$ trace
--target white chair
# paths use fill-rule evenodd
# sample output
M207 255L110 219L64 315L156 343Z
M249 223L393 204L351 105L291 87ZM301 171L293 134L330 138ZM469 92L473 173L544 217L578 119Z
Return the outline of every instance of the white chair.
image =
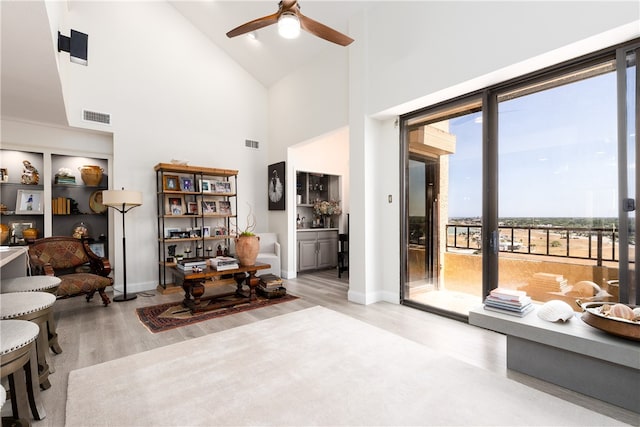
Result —
M259 275L273 274L281 278L280 243L279 245L276 233L256 233L260 238L260 249L256 261L258 262L271 264L271 268L258 271Z

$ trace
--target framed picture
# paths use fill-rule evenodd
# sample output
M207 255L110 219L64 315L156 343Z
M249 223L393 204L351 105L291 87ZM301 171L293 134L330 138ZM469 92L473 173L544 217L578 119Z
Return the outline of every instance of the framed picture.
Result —
M178 176L172 175L164 175L163 187L164 191L179 191L180 189Z
M172 237L172 233L175 232L179 232L180 230L180 228L170 228L166 227L168 228L164 228L164 234L165 238L169 238Z
M202 237L211 237L211 227L209 226L203 226L202 229Z
M219 201L218 204L218 213L224 215L231 215L231 205L229 201Z
M197 215L198 213L198 206L197 202L193 201L187 203L187 214L193 215Z
M16 214L43 214L43 191L39 190L17 190L16 208L15 211Z
M285 162L283 161L268 166L268 210L285 210Z
M191 192L195 191L193 181L191 178L186 177L182 177L180 178L181 186L181 190L187 192Z
M210 181L208 180L203 180L203 179L199 181L200 187L200 191L204 193L209 193L211 192L211 188Z
M201 204L202 206L202 213L205 214L214 214L217 212L216 207L216 202L212 200L202 200Z
M101 257L105 257L104 244L104 243L99 242L101 243L90 243L89 246L92 252L96 254L97 256Z
M7 168L0 168L0 181L4 182L8 182L9 178L8 172Z
M167 215L181 215L185 214L184 201L183 197L178 196L176 197L167 197L167 203L165 211Z
M227 181L212 181L211 184L211 188L212 192L223 194L228 194L232 193L231 182Z
M19 240L23 239L23 230L34 227L34 223L30 222L10 222L9 225L10 230L10 234L15 240Z
M171 234L170 238L173 239L189 238L190 236L190 232L188 231L184 231L181 230L177 231L172 231Z

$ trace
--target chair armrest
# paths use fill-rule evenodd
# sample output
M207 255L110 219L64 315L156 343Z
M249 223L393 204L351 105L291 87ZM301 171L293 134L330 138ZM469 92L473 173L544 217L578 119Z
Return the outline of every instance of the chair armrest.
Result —
M32 255L29 258L31 269L33 275L41 275L54 276L55 274L53 268L50 263L47 263L41 260L37 257Z
M277 242L275 242L274 245L274 249L275 253L278 257L279 259L280 255L281 247L279 243Z
M111 273L111 268L109 260L106 258L97 256L89 247L88 241L84 240L83 245L85 251L89 259L89 263L91 271L91 273L106 277Z

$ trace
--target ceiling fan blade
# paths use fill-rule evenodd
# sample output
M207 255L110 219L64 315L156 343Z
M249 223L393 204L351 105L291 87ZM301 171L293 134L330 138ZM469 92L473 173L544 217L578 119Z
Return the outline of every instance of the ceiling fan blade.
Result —
M342 46L346 46L353 42L353 39L329 27L303 15L298 11L298 15L301 26L304 30L314 35L326 40Z
M257 30L276 23L278 22L278 18L280 14L280 11L270 15L266 16L250 21L235 28L226 33L227 37L231 38Z

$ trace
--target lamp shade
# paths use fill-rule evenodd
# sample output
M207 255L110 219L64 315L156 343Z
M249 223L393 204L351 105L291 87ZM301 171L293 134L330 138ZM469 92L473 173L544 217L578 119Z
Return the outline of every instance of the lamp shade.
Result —
M142 193L139 191L132 191L122 189L124 190L107 190L102 192L103 205L107 206L116 207L133 207L142 205Z

